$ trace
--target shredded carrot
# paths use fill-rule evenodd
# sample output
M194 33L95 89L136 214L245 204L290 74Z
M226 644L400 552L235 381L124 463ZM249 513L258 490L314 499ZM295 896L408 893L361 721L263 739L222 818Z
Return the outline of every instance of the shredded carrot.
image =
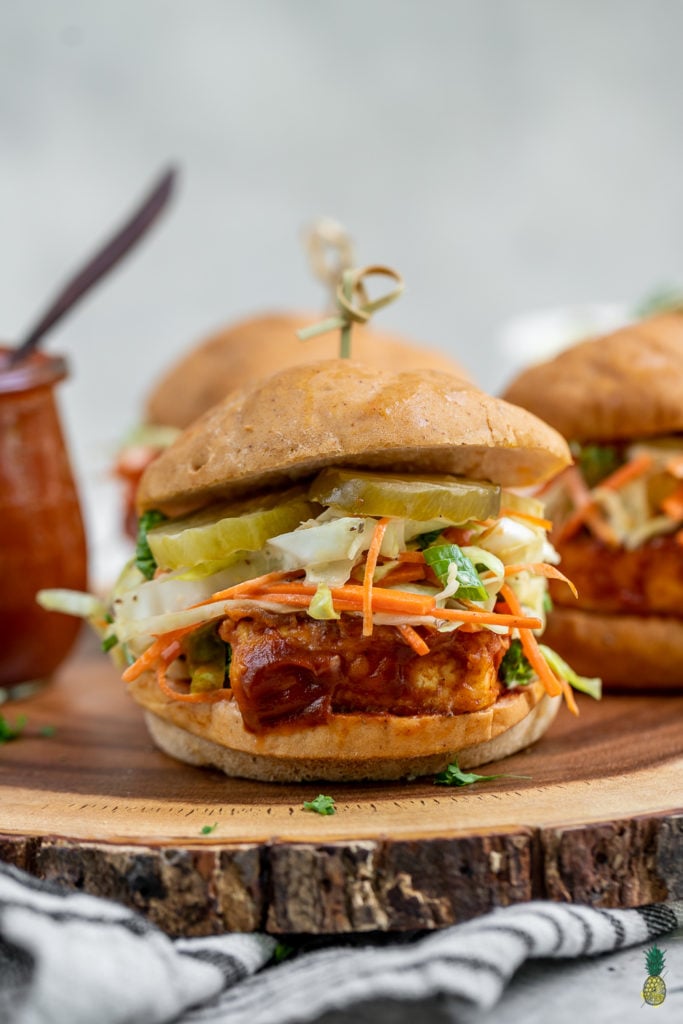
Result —
M372 605L375 610L410 615L430 615L435 600L431 596L374 586L372 590ZM314 585L293 582L274 585L262 589L252 596L262 600L271 599L275 601L279 600L279 595L295 595L313 596L317 589ZM362 586L348 583L342 586L329 588L335 608L344 604L356 610L363 608L364 591Z
M602 518L595 502L591 500L585 505L578 509L560 528L555 539L558 544L568 541L576 535L584 524L588 525L596 537L609 547L618 547L618 539L608 523Z
M551 520L539 517L531 514L518 511L513 508L506 507L500 509L500 516L510 517L523 520L541 528L547 531L551 530L553 525Z
M379 519L375 527L367 555L363 584L363 636L370 636L373 630L372 607L373 576L376 568L382 541L389 521L387 517Z
M153 666L157 660L163 656L163 652L175 641L195 630L205 623L198 623L169 632L158 637L153 642L122 674L122 680L127 683L136 679L142 674Z
M399 563L400 562L425 564L425 560L423 552L419 551L404 551L399 553L398 558Z
M614 490L618 490L645 473L651 468L653 461L652 455L644 453L632 460L627 462L599 483L599 487Z
M157 682L162 692L167 696L176 701L187 703L215 703L222 700L232 699L233 694L231 688L224 688L196 693L181 693L173 689L168 682L166 675L166 665L160 661L157 665Z
M542 624L541 620L536 617L526 616L521 613L504 613L440 608L435 607L428 613L438 619L475 623L483 625L495 625L534 629L541 628Z
M591 502L579 508L559 527L555 540L559 544L568 541L574 537L580 530L588 518L588 514L594 507Z
M447 528L443 532L443 536L446 541L463 546L468 545L471 541L476 531L469 528L452 526Z
M409 582L416 582L425 578L425 564L410 563L409 562L391 569L382 579L382 586L386 586Z
M429 647L423 639L412 626L405 624L397 627L398 631L404 640L413 650L417 654L421 656L425 655L429 653Z
M680 479L683 479L683 455L678 455L669 461L666 466L666 471L673 476Z
M569 710L574 714L578 715L578 710L573 694L569 685L565 680L558 679L550 668L539 648L538 643L531 629L523 628L518 630L523 650L528 660L550 696L564 695ZM503 584L501 592L511 611L521 614L522 609L515 593L508 584Z
M541 619L515 614L503 614L485 611L477 607L471 610L438 608L431 596L374 586L371 595L371 611L399 614L425 616L451 621L473 622L483 625L488 624L522 626L541 628ZM260 599L306 607L316 590L315 586L302 583L283 583L261 589L256 596ZM341 587L330 589L335 610L364 611L364 589L358 585L346 584Z
M574 583L555 567L547 563L521 563L523 564L510 565L505 567L505 576L511 576L524 571L534 574L561 581L567 584L575 597L579 597Z
M683 483L681 483L674 492L661 502L662 511L671 518L677 520L683 518Z
M290 578L297 573L291 570L289 571L281 571L271 572L256 578L242 582L226 589L215 593L208 600L197 603L196 607L222 600L231 599L244 593L281 580Z

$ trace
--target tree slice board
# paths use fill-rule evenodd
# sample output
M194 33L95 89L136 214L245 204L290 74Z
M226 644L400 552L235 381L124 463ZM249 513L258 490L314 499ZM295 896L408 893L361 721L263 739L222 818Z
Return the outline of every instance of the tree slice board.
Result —
M249 782L177 763L153 747L136 706L106 657L85 645L40 694L1 707L9 722L22 713L29 719L21 738L0 746L0 857L30 872L137 908L170 934L200 935L229 930L308 934L439 928L502 906L534 898L582 902L601 907L632 906L663 899L683 898L683 696L610 696L598 704L584 697L578 720L562 709L549 733L534 747L498 763L492 770L525 775L456 789L435 785L430 777L407 783L324 784L323 791L336 797L337 813L326 817L303 810L303 801L317 796L321 786ZM54 736L41 735L43 726L55 727Z

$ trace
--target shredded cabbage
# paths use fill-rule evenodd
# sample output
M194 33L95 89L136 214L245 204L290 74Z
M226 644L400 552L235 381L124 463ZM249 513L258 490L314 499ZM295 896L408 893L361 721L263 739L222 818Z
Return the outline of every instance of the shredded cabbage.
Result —
M542 528L523 524L518 521L506 516L498 520L495 525L484 532L479 539L479 545L496 555L502 561L504 565L525 562L539 562L543 560L545 537L545 532Z
M602 680L596 677L591 678L578 675L557 652L545 645L539 644L539 648L552 671L560 678L565 680L572 688L585 693L597 700L601 700L602 692Z
M37 592L36 597L37 603L46 610L60 612L85 619L95 626L99 623L107 622L107 610L101 599L89 593L66 589L54 588L56 589L43 589ZM96 631L103 633L103 629L99 627Z
M308 567L330 563L348 561L350 568L360 553L369 548L376 520L359 517L341 517L318 525L295 530L272 538L267 542L267 548L279 556L282 569L307 569Z
M308 610L308 614L313 618L319 620L335 620L340 618L340 614L334 608L330 588L324 584L319 584L315 594L311 600Z

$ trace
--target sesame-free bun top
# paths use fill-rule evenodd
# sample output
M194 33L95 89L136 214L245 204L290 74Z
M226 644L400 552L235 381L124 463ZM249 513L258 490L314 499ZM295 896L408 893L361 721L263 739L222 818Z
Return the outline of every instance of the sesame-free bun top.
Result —
M234 498L310 476L328 464L422 473L446 473L521 487L547 479L572 461L566 444L556 431L526 411L483 393L466 380L433 369L395 372L373 368L355 361L336 359L289 367L250 387L237 390L198 419L144 473L138 494L139 509L157 508L173 515L221 498Z
M520 374L504 392L503 397L531 411L548 422L570 440L608 441L675 433L683 430L683 312L669 312L634 323L606 336L590 339L565 350L551 360L532 366Z
M166 425L184 429L209 408L225 397L233 389L244 386L286 367L319 359L334 358L339 352L339 333L334 332L306 341L299 340L295 331L321 321L322 317L303 313L274 313L242 320L215 333L193 348L170 367L146 399L145 422L156 425ZM399 336L356 325L353 330L353 353L355 358L370 365L392 370L432 368L467 376L454 360L439 352L418 346Z

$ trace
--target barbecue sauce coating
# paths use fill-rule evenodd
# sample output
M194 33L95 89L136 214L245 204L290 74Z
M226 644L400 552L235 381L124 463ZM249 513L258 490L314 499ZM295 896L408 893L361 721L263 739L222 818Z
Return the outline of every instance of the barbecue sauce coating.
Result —
M459 714L481 710L493 704L502 689L497 677L500 662L509 645L509 638L486 630L475 632L430 632L425 638L431 652L418 656L391 626L375 626L371 637L363 637L361 618L346 616L334 621L315 621L304 613L291 614L257 613L250 611L239 619L226 619L220 627L220 637L232 647L230 681L247 729L258 733L279 724L322 724L334 713L389 714L403 716L430 714Z
M621 548L612 549L585 532L557 546L563 572L575 583L579 596L577 601L566 587L551 582L550 591L555 604L607 613L624 613L640 615L669 615L680 617L683 604L683 546L671 536L659 536L631 551Z

